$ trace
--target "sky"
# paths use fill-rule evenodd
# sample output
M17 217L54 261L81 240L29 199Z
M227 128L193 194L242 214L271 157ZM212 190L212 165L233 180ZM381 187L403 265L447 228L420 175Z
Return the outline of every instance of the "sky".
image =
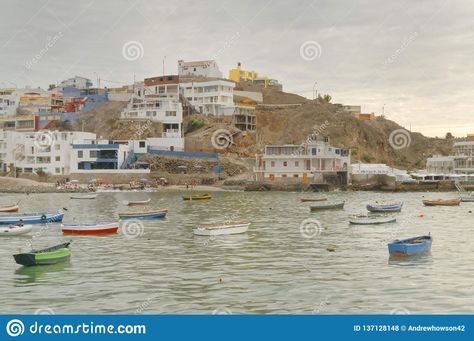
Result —
M294 1L281 0L243 1L222 0L208 1L94 0L60 1L56 0L3 0L0 24L0 87L46 86L76 75L92 78L95 86L99 77L101 86L115 87L163 74L163 60L165 74L177 74L177 59L185 61L215 59L224 75L240 61L243 69L256 70L260 75L278 79L286 91L312 98L314 88L318 93L331 94L333 102L362 106L362 111L383 114L406 128L431 136L444 137L448 131L457 136L474 133L474 19L474 1L375 1L370 0L352 1L310 0Z

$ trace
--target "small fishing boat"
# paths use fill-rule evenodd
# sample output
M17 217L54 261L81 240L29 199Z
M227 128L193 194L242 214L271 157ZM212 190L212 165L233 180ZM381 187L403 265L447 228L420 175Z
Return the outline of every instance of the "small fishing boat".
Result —
M316 202L327 201L327 197L322 197L318 198L300 198L301 202Z
M379 204L378 203L374 204L367 204L366 208L367 208L368 211L373 212L383 213L386 212L398 212L402 210L403 205L402 201L397 203Z
M32 230L32 225L26 225L20 226L14 225L10 225L8 226L0 226L0 236L11 236L22 235L28 233Z
M18 212L19 208L18 204L14 204L16 205L4 206L6 207L0 207L0 213L11 213Z
M339 201L341 202L331 202L323 203L316 205L314 205L310 206L310 210L313 211L327 210L338 209L343 209L345 202L343 201Z
M474 193L472 192L468 193L470 194L461 194L460 198L461 202L474 202Z
M69 261L71 253L71 251L69 248L70 242L61 244L48 248L40 250L33 250L29 252L12 255L17 263L24 266L43 265L53 264L61 262Z
M426 206L456 206L460 205L461 199L438 199L436 200L423 200L423 204Z
M248 229L250 225L250 222L232 222L234 223L217 224L201 225L193 229L193 232L195 235L206 236L224 235L245 233Z
M187 200L191 201L198 200L206 200L211 199L211 196L207 194L202 194L200 195L195 195L183 196L183 200Z
M147 219L164 218L166 215L168 211L167 209L161 209L163 210L159 210L144 212L133 212L119 213L119 218L123 220L128 219Z
M381 224L395 222L396 220L397 219L393 216L389 215L358 215L351 217L349 220L350 224L361 225L368 225Z
M95 235L104 234L113 234L117 233L119 226L118 222L113 222L111 223L84 224L62 224L61 226L63 234L91 235L91 234Z
M148 204L151 202L151 199L146 199L148 200L138 201L124 201L124 205L131 206L147 205Z
M433 238L429 234L424 236L410 238L402 240L396 240L388 244L388 249L391 256L409 256L420 255L425 254L430 252Z
M0 214L0 224L18 224L22 219L23 224L33 224L53 222L61 222L64 216L64 212L60 209L54 210L38 212L26 213Z
M70 196L70 199L95 199L97 198L97 194L75 194Z

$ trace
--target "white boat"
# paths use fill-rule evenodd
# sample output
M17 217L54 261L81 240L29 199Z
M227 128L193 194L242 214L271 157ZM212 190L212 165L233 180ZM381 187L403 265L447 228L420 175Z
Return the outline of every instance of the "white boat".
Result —
M8 226L4 226L0 227L0 236L11 236L20 235L28 233L32 230L32 225L26 225L20 226L14 225L10 225Z
M136 201L124 201L123 204L129 206L133 206L146 205L150 203L151 201L151 199L146 199L148 200Z
M95 199L97 198L97 194L77 194L76 195L72 195L71 194L70 199Z
M395 216L389 215L355 215L357 216L352 216L349 220L350 224L363 225L368 225L379 224L395 222L396 220Z
M236 222L232 223L218 224L206 225L202 225L197 227L192 230L195 235L206 236L224 235L233 234L245 233L248 229L251 223L248 222Z
M467 194L461 194L460 196L460 200L463 202L474 202L474 192L471 192Z

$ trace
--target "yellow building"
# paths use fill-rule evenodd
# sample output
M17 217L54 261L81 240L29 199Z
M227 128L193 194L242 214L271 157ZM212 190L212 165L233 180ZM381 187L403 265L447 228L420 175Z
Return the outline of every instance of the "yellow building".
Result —
M229 79L235 82L239 83L241 80L246 81L253 81L257 79L258 79L258 75L259 74L254 71L241 70L241 65L240 61L235 69L233 69L229 70Z

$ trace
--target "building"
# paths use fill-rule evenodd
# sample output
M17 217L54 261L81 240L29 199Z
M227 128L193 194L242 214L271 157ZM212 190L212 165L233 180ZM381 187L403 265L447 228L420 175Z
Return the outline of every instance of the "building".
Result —
M447 156L435 155L435 156L428 158L426 162L426 173L443 174L450 174L454 173L454 157L452 156Z
M374 120L376 119L375 114L376 113L354 113L354 116L360 120L369 121Z
M179 77L175 75L156 77L145 79L143 83L138 83L135 88L134 93L126 108L121 112L121 120L145 121L149 121L162 124L161 135L154 137L153 146L158 149L173 150L179 151L184 149L184 136L182 128L183 116L183 109L179 99Z
M470 174L474 173L474 138L469 136L463 139L457 139L454 143L454 173L459 174Z
M21 115L12 115L8 116L0 117L0 130L10 131L27 132L33 132L37 130L38 124L38 117L34 114L25 114Z
M392 178L397 182L402 182L406 183L415 181L408 173L407 171L391 167L385 164L371 164L359 162L351 165L351 177L353 183L358 182L362 182L370 180L378 175L385 175Z
M239 62L236 68L229 70L229 79L237 83L244 82L248 82L261 87L266 88L273 88L278 90L282 90L282 85L275 79L264 76L259 76L257 72L253 71L243 70L241 67L241 63Z
M201 113L206 115L223 116L233 116L235 109L233 98L233 90L235 86L234 82L223 80L213 80L211 81L197 81L180 83L180 92L195 109Z
M58 85L59 88L63 88L70 87L80 89L86 89L91 88L93 84L91 80L87 78L79 76L76 76L63 81Z
M256 155L256 166L254 170L257 181L278 181L292 179L295 181L306 183L326 183L330 182L342 184L347 184L349 179L350 163L350 149L334 147L329 144L329 139L326 137L324 141L312 141L308 144L296 145L267 145L264 149L264 154Z
M359 105L342 105L342 108L346 111L350 113L355 115L356 114L360 114L361 112L361 106Z
M186 62L182 60L178 60L178 73L179 77L195 77L218 78L222 78L223 76L215 60L196 61Z
M16 114L16 110L18 107L19 99L16 93L15 94L15 89L0 89L0 116L7 116Z
M235 108L233 116L233 123L235 127L242 131L256 131L257 125L257 117L255 113L255 109L254 102L249 99L245 99L241 101L236 103L235 104Z

